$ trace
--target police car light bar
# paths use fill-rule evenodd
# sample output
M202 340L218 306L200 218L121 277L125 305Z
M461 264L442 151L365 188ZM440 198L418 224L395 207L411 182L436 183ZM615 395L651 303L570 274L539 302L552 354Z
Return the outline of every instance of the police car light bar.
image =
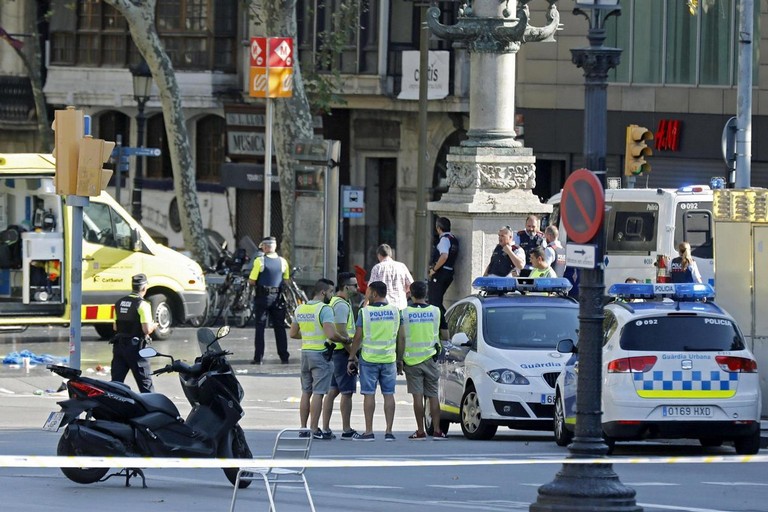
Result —
M689 300L698 300L713 299L715 295L714 289L709 284L691 283L681 283L677 284L667 283L650 283L646 284L642 283L632 283L630 284L615 284L610 287L608 294L617 298L630 299L652 299L658 297L669 297L676 301Z
M556 293L566 293L573 287L567 278L531 278L497 277L478 277L472 282L472 287L488 293L500 293L517 291Z

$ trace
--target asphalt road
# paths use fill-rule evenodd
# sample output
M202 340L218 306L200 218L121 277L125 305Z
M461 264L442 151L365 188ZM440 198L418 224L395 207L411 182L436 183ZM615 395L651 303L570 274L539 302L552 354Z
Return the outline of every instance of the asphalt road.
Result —
M492 442L465 440L455 424L445 442L415 442L405 439L414 429L410 399L401 380L398 385L394 443L375 442L315 441L311 458L349 461L342 466L361 460L451 462L448 466L309 469L307 473L317 510L423 512L424 508L454 510L525 511L536 498L538 487L553 480L562 463L550 463L569 454L554 444L551 434L502 430ZM145 512L188 509L227 510L233 489L219 469L146 469L148 489L142 489L136 480L131 488L125 488L123 478L85 486L70 482L55 468L0 468L0 491L13 502L2 509L22 512L84 509L104 511L141 510ZM768 510L767 463L709 463L689 464L635 463L613 465L622 482L637 491L637 501L647 511L740 512ZM252 329L235 330L222 344L234 353L232 360L245 391L245 417L242 423L255 458L270 456L275 433L281 428L298 425L298 358L289 365L280 365L271 340L267 345L266 365L250 366ZM55 392L62 381L40 366L28 369L2 364L0 380L0 461L3 455L54 455L58 434L40 431L40 426L64 394ZM67 330L38 328L21 335L0 335L0 355L23 350L66 357L68 350ZM613 461L644 457L733 455L732 447L702 448L696 443L646 443L618 444ZM82 346L84 372L109 365L109 347L86 328ZM172 340L155 344L155 348L187 359L195 355L194 329L178 329ZM268 507L263 486L256 483L239 494L237 510ZM281 511L309 510L300 489L288 488L278 492L278 506ZM171 397L184 415L189 409L182 397L177 379L170 375L155 378L157 389ZM525 465L463 465L462 461L491 461L495 460L526 461ZM363 426L362 407L358 396L353 405L353 426ZM383 432L383 414L380 408L374 424L378 438ZM331 428L340 429L337 412Z

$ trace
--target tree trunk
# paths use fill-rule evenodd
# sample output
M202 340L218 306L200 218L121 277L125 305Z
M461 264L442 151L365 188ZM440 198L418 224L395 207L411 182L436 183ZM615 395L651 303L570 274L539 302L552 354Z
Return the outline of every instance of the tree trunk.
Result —
M281 245L281 252L289 261L293 260L293 242L295 219L294 199L295 193L295 175L293 167L293 146L296 140L313 138L313 130L312 115L305 91L298 58L296 10L296 0L273 0L264 2L268 37L292 37L294 41L293 97L273 99L275 116L276 121L273 126L273 139L275 144L280 186L283 220L283 239Z
M181 93L170 58L165 51L155 27L156 0L103 0L108 4L113 6L126 18L134 44L146 61L159 90L167 135L174 180L174 188L179 210L183 237L185 246L194 256L198 262L207 261L207 247L199 205L195 175L186 124L181 105Z

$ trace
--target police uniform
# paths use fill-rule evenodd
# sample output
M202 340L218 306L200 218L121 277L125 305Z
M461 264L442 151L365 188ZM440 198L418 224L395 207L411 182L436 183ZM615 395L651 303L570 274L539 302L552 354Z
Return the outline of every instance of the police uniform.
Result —
M331 388L335 388L342 394L351 394L355 392L357 381L356 376L349 374L347 370L349 355L345 345L336 341L332 358L333 366L333 374L331 384ZM349 302L338 296L333 296L330 300L329 304L334 312L334 317L335 323L346 323L346 335L351 340L354 336L356 330L353 311Z
M402 324L404 329L405 341L403 356L403 369L405 373L408 393L415 394L420 394L426 397L438 397L438 391L439 371L434 357L436 353L436 345L440 345L439 332L441 324L441 312L436 306L424 304L414 304L402 311Z
M695 261L692 261L687 268L683 269L681 256L671 259L669 273L671 283L693 283L698 282L701 278Z
M454 266L457 258L459 247L459 243L455 236L450 233L443 233L433 251L430 266L433 267L438 260L441 253L447 252L448 256L445 262L436 270L429 280L428 289L428 300L430 304L437 306L442 314L446 313L443 304L444 296L447 290L454 278ZM449 246L448 249L442 251L439 249L445 249L446 242Z
M544 234L538 230L531 235L525 230L519 230L515 236L515 244L522 248L525 255L525 264L524 268L532 268L528 261L528 256L533 249L539 246L545 247L545 241Z
M275 333L276 346L281 362L288 363L289 357L285 327L285 306L280 296L280 287L283 280L291 278L287 261L275 253L270 253L255 259L253 268L248 279L256 281L256 290L254 302L255 328L255 350L253 363L260 364L263 358L265 349L264 332L267 322L268 315Z
M558 277L563 277L567 266L567 258L565 249L556 241L554 241L546 246L548 258L547 261L555 272ZM549 255L553 254L554 256L550 262Z
M487 274L490 275L504 277L508 276L515 268L509 256L504 251L502 245L497 245L492 254L487 270ZM522 248L513 245L511 250L518 256L525 261L525 257L522 253Z
M326 337L323 327L323 323L333 323L333 310L326 304L319 301L310 301L298 306L295 312L295 319L301 334L301 385L303 393L323 395L327 394L330 388L333 373L331 361L324 357Z
M150 365L146 359L140 356L139 352L146 344L142 324L153 323L151 305L136 292L132 293L118 300L115 305L115 314L116 334L112 340L113 348L113 357L111 365L112 381L123 382L129 370L133 373L140 393L150 393L154 391ZM146 284L146 276L140 274L133 277L133 284Z
M374 395L378 383L383 395L394 394L396 379L396 343L400 322L400 312L398 308L389 304L376 302L361 309L357 321L357 325L362 328L362 341L360 353L360 392L364 395Z

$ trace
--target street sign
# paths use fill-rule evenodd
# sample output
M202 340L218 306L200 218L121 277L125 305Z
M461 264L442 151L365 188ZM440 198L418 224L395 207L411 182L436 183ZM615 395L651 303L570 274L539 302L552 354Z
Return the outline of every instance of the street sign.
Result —
M364 217L365 212L364 187L345 186L347 185L341 187L342 191L342 218L360 218Z
M564 184L561 201L561 214L563 223L566 229L568 239L578 244L587 244L593 241L602 228L605 205L604 198L604 191L601 183L594 173L586 169L578 169L571 174Z
M597 263L596 259L597 245L585 245L572 243L568 243L566 249L567 267L589 268L592 269L596 268Z
M111 154L112 157L118 157L137 156L159 157L162 153L160 148L140 147L124 147L116 148L114 149Z

